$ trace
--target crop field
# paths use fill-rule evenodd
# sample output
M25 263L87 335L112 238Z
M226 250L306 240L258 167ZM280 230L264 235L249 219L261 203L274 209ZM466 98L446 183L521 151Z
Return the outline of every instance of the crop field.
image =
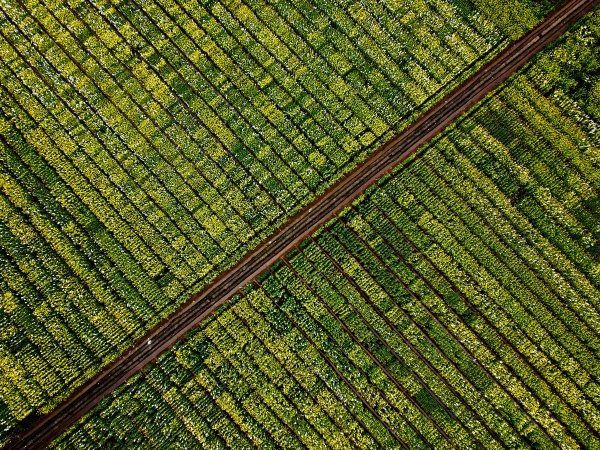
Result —
M356 164L542 17L549 7L512 2L522 10L521 22L510 23L492 13L492 2L364 0L360 2L336 1L199 1L13 0L0 2L0 442L21 422L47 410L123 351L152 326L223 271Z
M395 171L245 289L240 295L141 373L130 380L54 443L57 448L163 447L174 441L183 447L336 448L598 448L600 444L600 200L599 69L600 11L596 9L556 43ZM15 409L29 404L23 392L13 392Z

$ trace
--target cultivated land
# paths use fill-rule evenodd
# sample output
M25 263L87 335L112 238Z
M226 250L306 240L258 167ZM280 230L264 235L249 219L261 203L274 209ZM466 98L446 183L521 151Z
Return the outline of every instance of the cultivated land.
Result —
M194 296L180 309L148 334L116 361L108 366L47 415L31 425L18 444L31 445L49 441L71 425L117 387L184 336L186 332L206 318L217 307L230 299L244 284L254 279L279 257L285 254L294 246L356 198L370 185L429 141L468 108L505 79L541 48L561 35L570 24L592 7L590 2L581 1L569 3L558 9L541 24L517 42L510 46L472 77L443 99L402 133L389 141L351 173L312 203L261 246L238 262L231 270L226 272L202 292Z
M598 355L600 348L600 244L599 65L600 13L596 9L553 46L402 165L251 284L229 304L122 387L53 444L58 447L134 447L143 443L161 447L176 442L189 447L351 447L461 448L480 447L597 448L600 444L600 400Z
M37 1L13 0L0 4L0 204L1 324L0 349L0 442L21 422L53 408L58 402L128 348L139 337L272 232L289 217L408 123L539 19L547 9L513 2L523 13L514 25L493 14L492 2L406 1L321 2L179 2Z

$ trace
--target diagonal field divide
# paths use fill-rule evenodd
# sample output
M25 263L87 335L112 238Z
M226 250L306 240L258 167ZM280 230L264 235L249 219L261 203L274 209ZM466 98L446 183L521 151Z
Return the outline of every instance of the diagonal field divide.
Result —
M68 428L127 379L144 368L175 343L183 338L189 330L198 325L219 307L233 297L241 288L264 272L274 262L342 210L384 175L388 173L499 85L543 48L563 34L569 26L595 7L599 0L568 0L549 15L531 31L510 45L459 86L449 93L405 130L385 143L360 165L341 179L276 231L272 236L246 255L235 265L217 278L201 292L194 295L175 312L157 325L120 357L78 389L52 411L36 420L28 429L15 436L7 446L11 448L42 448Z

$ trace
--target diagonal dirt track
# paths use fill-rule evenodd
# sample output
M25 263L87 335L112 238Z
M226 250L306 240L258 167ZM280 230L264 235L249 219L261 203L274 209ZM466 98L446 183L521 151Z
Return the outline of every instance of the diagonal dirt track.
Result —
M353 171L344 177L274 233L268 242L264 242L202 291L192 297L168 318L162 321L130 349L75 392L50 413L37 420L30 428L14 438L8 447L15 448L39 448L44 446L75 422L128 378L141 370L229 299L242 287L255 278L302 240L338 213L380 178L409 156L506 79L540 50L560 36L570 25L596 5L599 0L570 0L557 9L535 28L495 57L471 77L447 95L404 131L387 142Z

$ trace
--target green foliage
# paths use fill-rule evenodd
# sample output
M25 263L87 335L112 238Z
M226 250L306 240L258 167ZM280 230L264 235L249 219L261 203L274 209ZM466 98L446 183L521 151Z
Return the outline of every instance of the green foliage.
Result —
M507 40L491 20L484 20L476 11L462 14L447 0L419 1L226 1L168 0L113 2L106 0L9 0L0 7L0 291L2 295L0 350L0 442L24 419L48 410L122 352L151 327L240 258L297 211L497 52ZM276 331L285 332L290 325L278 316L273 318ZM229 408L229 397L221 400Z
M547 14L561 2L558 0L502 0L498 1L482 0L454 0L460 10L464 12L475 10L494 23L509 36L514 39L518 38L534 26Z
M391 448L401 442L410 448L557 448L598 447L600 372L597 362L600 316L600 277L598 261L598 195L600 180L592 149L595 121L581 112L586 99L574 95L589 74L578 73L575 80L563 80L573 97L557 96L539 80L554 77L565 45L577 55L586 55L576 47L591 45L579 32L597 17L593 15L423 149L416 160L402 166L291 253L198 329L104 402L54 443L55 448L153 445L161 448L176 442L179 447L278 447ZM12 298L6 298L7 310L15 307Z

